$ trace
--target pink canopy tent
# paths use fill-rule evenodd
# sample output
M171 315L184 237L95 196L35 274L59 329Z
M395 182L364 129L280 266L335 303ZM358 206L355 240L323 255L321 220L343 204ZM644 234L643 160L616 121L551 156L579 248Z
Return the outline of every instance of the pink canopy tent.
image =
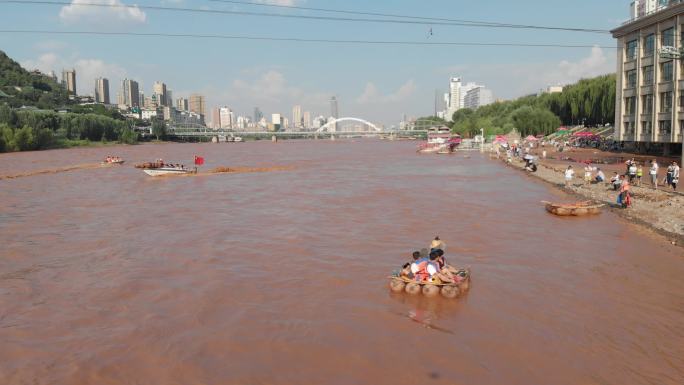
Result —
M496 135L495 140L494 139L493 143L507 143L508 141L506 136L504 135Z
M581 132L578 132L573 134L574 137L583 138L585 138L599 136L594 133L585 131Z
M524 139L529 142L534 141L538 141L538 138L534 136L530 135Z

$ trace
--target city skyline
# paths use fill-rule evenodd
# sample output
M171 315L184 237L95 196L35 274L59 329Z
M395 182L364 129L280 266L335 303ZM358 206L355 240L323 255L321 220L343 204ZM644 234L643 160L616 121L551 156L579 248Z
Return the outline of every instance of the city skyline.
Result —
M550 85L572 83L580 78L615 72L614 43L609 34L573 33L565 31L548 31L442 26L375 24L371 23L309 22L274 19L260 28L254 28L256 18L194 14L190 15L149 10L94 8L73 3L64 7L5 5L0 20L6 28L72 31L86 30L148 32L166 31L167 26L182 23L193 33L280 36L279 29L287 30L287 37L318 37L329 39L490 42L514 42L542 44L573 43L584 48L556 48L464 46L407 46L306 43L202 39L31 34L0 35L3 49L28 69L59 72L62 68L75 68L81 80L77 85L78 94L92 94L95 78L108 78L112 88L126 78L138 81L140 89L150 93L155 81L163 80L176 96L189 97L193 92L205 95L209 106L227 105L245 115L257 105L268 114L275 111L289 116L293 105L301 104L311 111L326 112L331 95L336 95L344 107L344 115L356 116L390 125L397 123L402 113L412 116L432 115L435 89L443 89L444 79L456 75L490 87L498 97L507 99L535 92ZM596 3L583 0L569 4L541 4L527 0L511 4L501 1L494 2L501 12L491 15L491 5L458 3L439 0L426 9L408 1L392 2L392 13L429 16L456 15L460 18L520 23L547 24L559 13L578 16L569 26L609 29L629 18L629 2L618 0ZM352 0L343 4L346 10L381 12L389 10L386 3L372 4ZM327 6L318 0L292 1L286 4ZM280 8L270 12L299 15L305 12ZM209 4L207 9L225 9L219 4ZM595 11L587 14L580 11L589 6ZM166 4L170 2L148 1L149 5ZM115 0L117 4L132 4L126 0ZM318 52L326 53L326 57L319 60ZM248 11L256 8L235 5ZM231 21L214 28L222 20ZM130 49L138 44L145 49ZM215 49L216 45L229 48ZM548 23L539 22L545 17Z

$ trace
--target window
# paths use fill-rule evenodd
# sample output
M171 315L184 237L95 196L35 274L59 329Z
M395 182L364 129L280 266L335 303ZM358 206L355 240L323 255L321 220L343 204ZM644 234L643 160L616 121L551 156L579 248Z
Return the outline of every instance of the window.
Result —
M674 45L675 35L674 28L668 28L670 29L663 30L661 33L661 46L663 47L668 46L673 47Z
M653 83L653 66L651 65L652 66L647 66L643 67L642 71L643 73L643 84L646 85L652 85Z
M644 37L643 42L643 56L651 56L654 54L655 42L655 34L651 34Z
M636 70L628 70L630 71L626 71L626 79L627 87L630 88L635 88L637 84L637 74Z
M671 129L672 129L670 120L662 120L660 121L659 122L659 134L664 136L668 136L671 135Z
M642 135L650 135L652 131L652 122L650 121L642 121Z
M661 101L660 102L660 112L663 113L671 112L672 110L672 92L664 92L660 94Z
M680 93L678 106L680 107L684 107L684 90L681 90Z
M636 39L631 41L627 42L626 49L626 60L634 60L636 59L637 49L637 43Z
M625 100L625 114L628 115L634 115L636 111L635 112L636 106L636 97L626 97Z
M626 135L630 135L634 133L634 126L632 122L624 122L624 132Z
M672 61L668 61L661 64L661 81L664 82L672 81L673 79L673 63Z
M647 95L643 95L642 98L642 109L643 107L642 113L645 114L651 114L653 111L653 97L652 93Z

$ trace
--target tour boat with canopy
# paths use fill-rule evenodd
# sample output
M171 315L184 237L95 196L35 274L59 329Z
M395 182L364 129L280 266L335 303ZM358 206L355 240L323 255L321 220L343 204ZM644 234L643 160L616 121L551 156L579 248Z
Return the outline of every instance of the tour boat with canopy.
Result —
M459 134L452 134L448 127L442 126L444 127L434 127L429 129L427 135L427 141L419 145L417 152L422 153L452 153L456 147L461 144L462 140Z

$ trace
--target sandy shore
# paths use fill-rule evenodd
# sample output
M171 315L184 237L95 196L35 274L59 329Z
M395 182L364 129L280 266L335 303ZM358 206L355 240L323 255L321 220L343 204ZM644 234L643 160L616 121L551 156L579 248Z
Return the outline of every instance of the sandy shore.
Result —
M524 171L524 161L514 158L509 166L520 170L531 176L549 183L562 190L575 195L582 200L590 199L594 201L606 204L609 209L633 222L650 228L663 235L671 242L675 242L679 245L684 246L684 194L674 193L666 188L656 190L651 187L646 174L641 187L637 186L632 186L633 207L626 209L619 208L616 203L618 193L607 183L591 183L583 181L584 169L585 164L577 163L587 159L597 159L616 158L615 154L600 152L596 150L590 150L580 149L568 152L556 153L547 147L548 156L553 159L540 159L538 163L540 167L536 173L531 173ZM621 163L592 165L600 167L609 179L614 171L624 172L624 167ZM564 176L563 172L570 163L575 170L575 178L569 187L564 187ZM501 155L501 161L505 164L505 155ZM619 157L628 157L630 154L620 154ZM644 166L644 174L648 173L648 168ZM571 158L566 160L561 159L560 154L565 158ZM491 158L497 159L492 153ZM663 163L666 159L658 160ZM660 162L662 172L664 168Z

